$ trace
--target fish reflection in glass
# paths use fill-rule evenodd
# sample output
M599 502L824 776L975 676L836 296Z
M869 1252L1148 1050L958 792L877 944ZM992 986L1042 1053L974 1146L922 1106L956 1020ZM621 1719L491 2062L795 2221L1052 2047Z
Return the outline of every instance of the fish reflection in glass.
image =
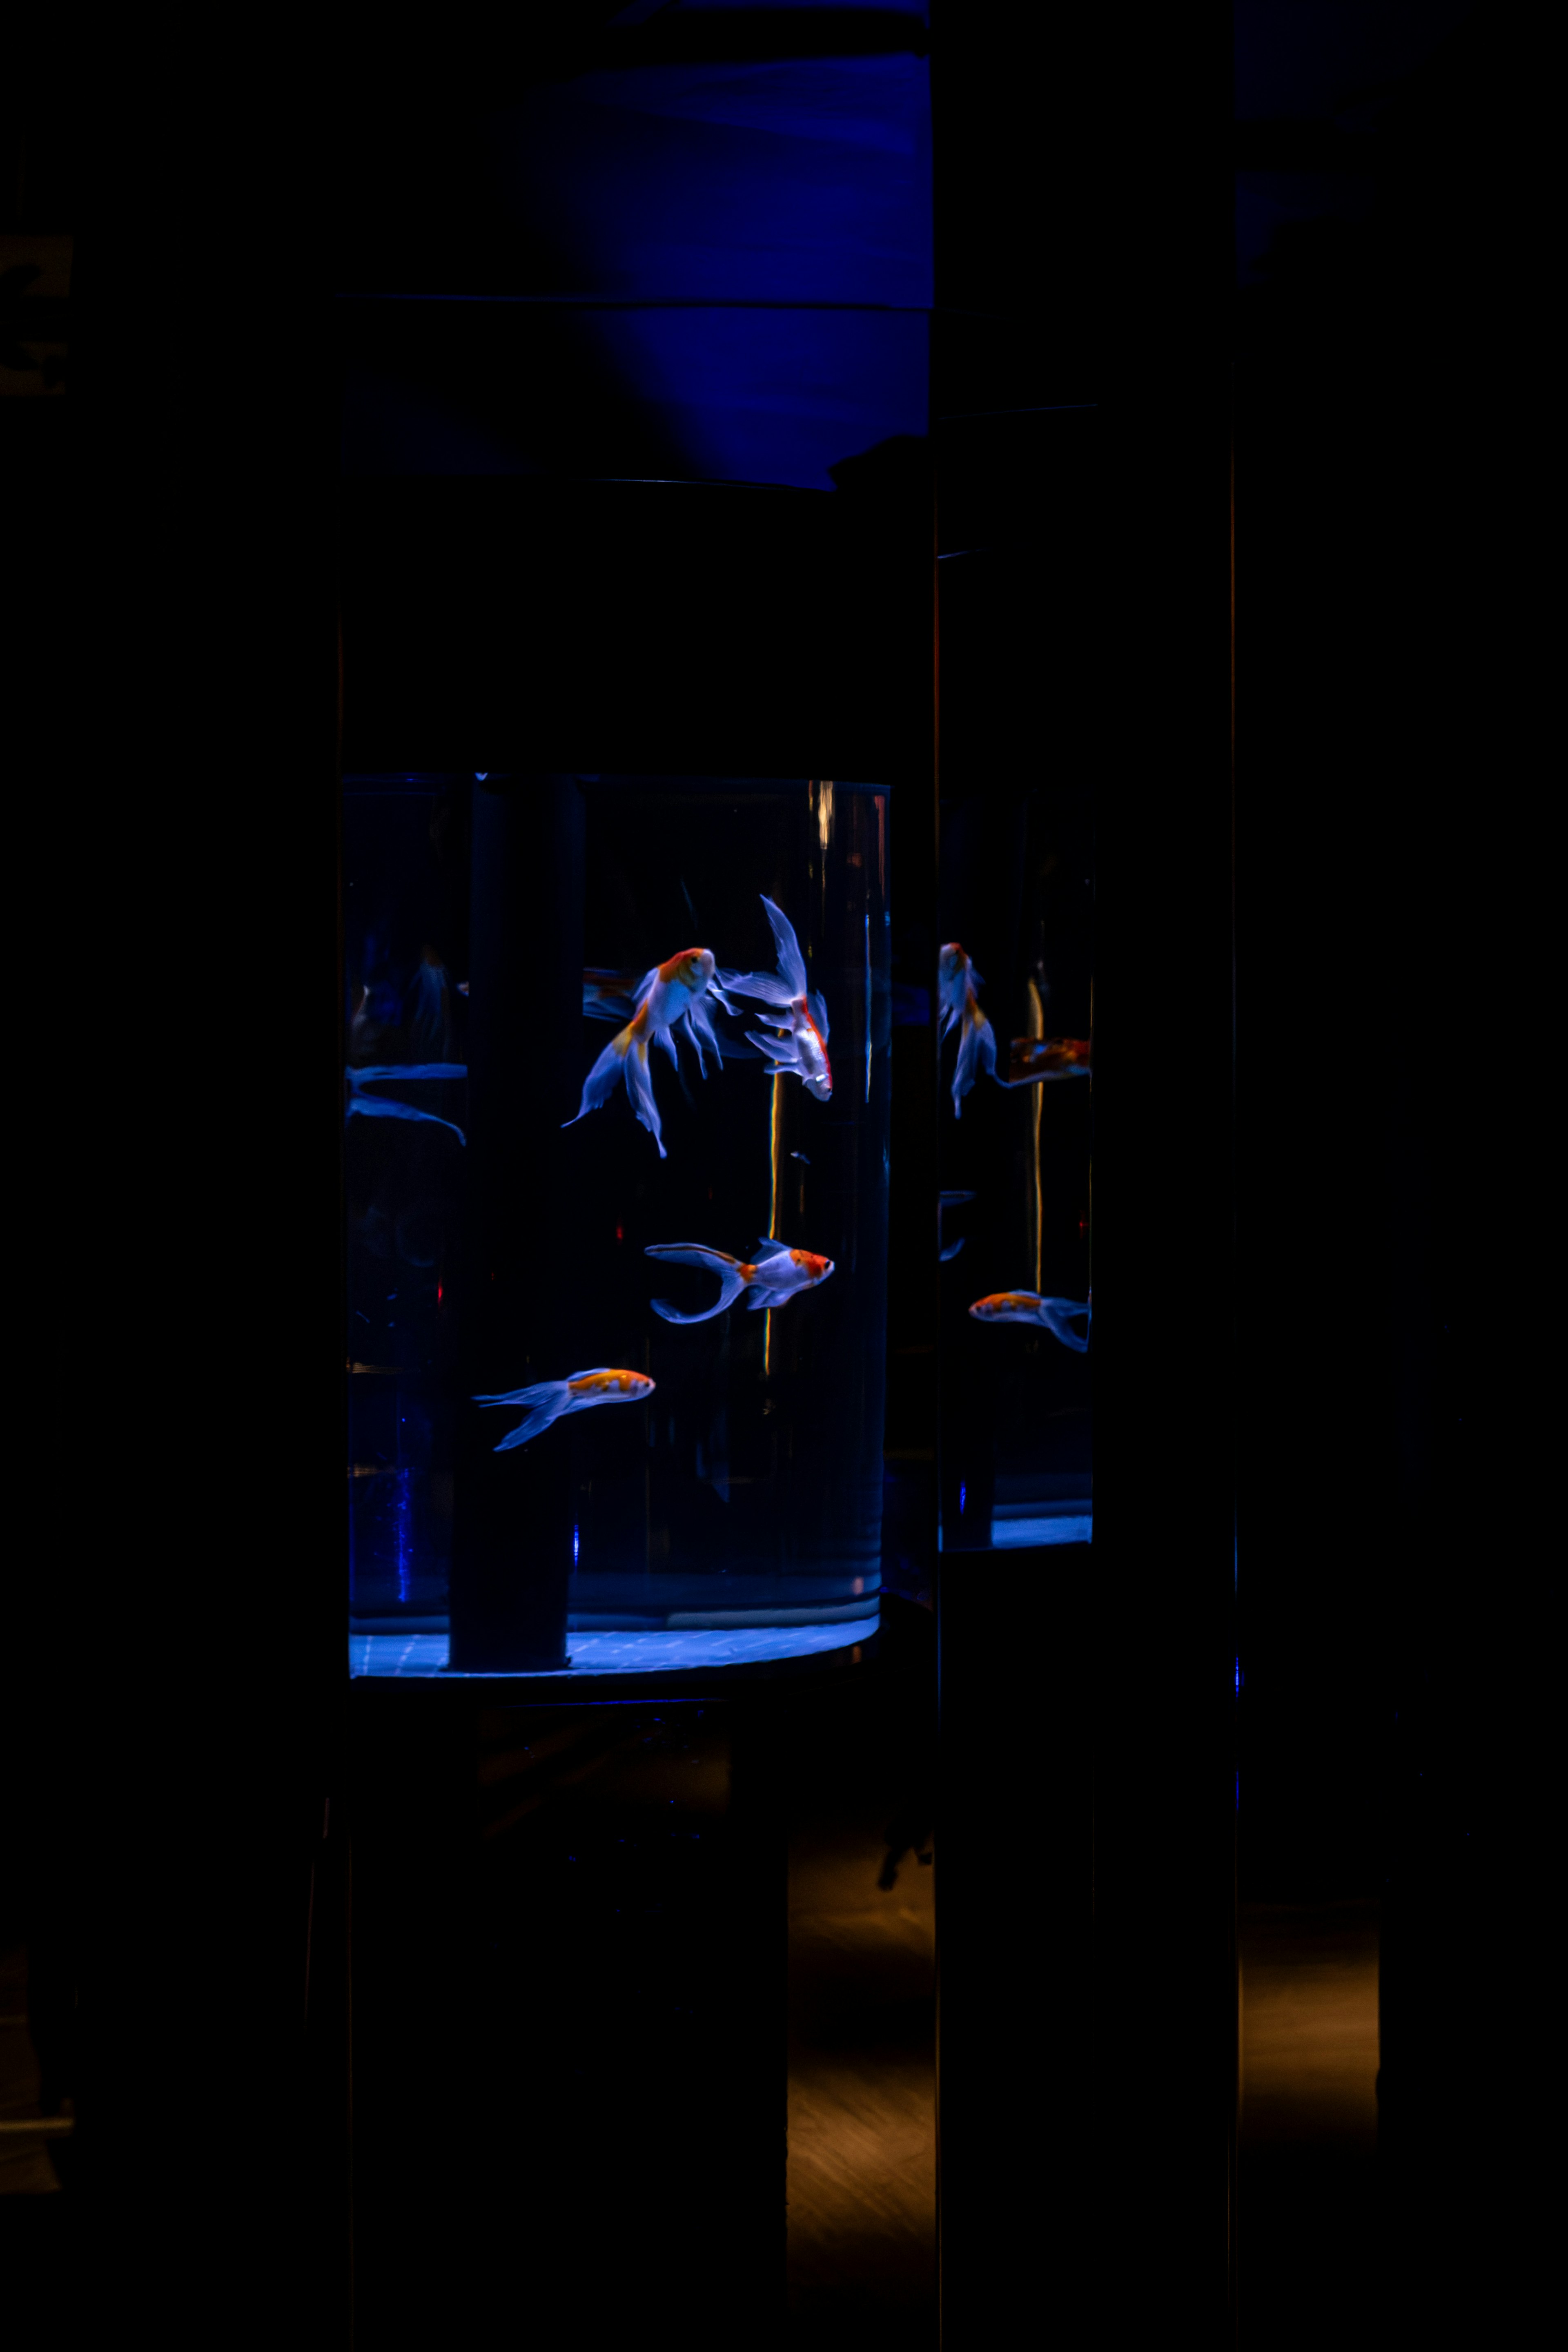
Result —
M1008 1085L1017 1087L1091 1074L1091 1045L1088 1040L1022 1037L1010 1040Z
M761 900L774 936L779 964L776 974L722 971L718 976L724 991L768 1005L779 1015L770 1036L747 1030L747 1041L769 1057L769 1075L795 1075L817 1099L826 1102L833 1091L828 1052L829 1017L823 996L808 991L806 968L795 931L781 909L764 894Z
M429 1111L362 1091L368 1086L392 1083L465 1081L468 1070L464 1064L431 1063L348 1067L345 1072L348 1092L345 1118L360 1115L429 1123L448 1129L463 1145L467 1140L461 1127Z
M1088 1350L1088 1335L1081 1337L1071 1326L1081 1318L1087 1326L1092 1315L1092 1302L1078 1302L1026 1292L1005 1292L986 1297L971 1305L968 1314L984 1323L1009 1323L1033 1325L1046 1329L1063 1345L1080 1353Z
M523 1444L567 1415L600 1405L643 1401L653 1391L656 1383L645 1374L626 1369L596 1368L557 1381L538 1383L507 1393L476 1396L474 1402L484 1407L528 1408L526 1419L499 1442L495 1451L508 1450Z
M977 991L986 983L959 943L951 941L940 949L938 969L939 1036L944 1039L956 1025L960 1032L952 1087L956 1117L961 1117L961 1104L982 1071L996 1076L996 1038L990 1024L980 1009Z
M941 1192L938 1196L938 1246L940 1262L948 1263L957 1255L964 1246L964 1236L945 1245L943 1231L943 1221L945 1213L948 1209L972 1202L977 1196L973 1191L952 1190Z
M675 1030L682 1027L697 1052L700 1073L706 1077L706 1049L711 1049L716 1066L723 1062L705 1000L709 996L731 1011L722 988L716 981L716 961L710 950L695 948L679 952L646 974L635 986L636 1013L597 1059L585 1080L580 1111L563 1128L574 1125L609 1099L622 1076L637 1118L653 1139L661 1159L667 1158L649 1066L649 1045L657 1043L679 1068Z
M669 1322L685 1325L700 1323L724 1313L745 1292L748 1308L777 1309L798 1293L817 1286L834 1271L831 1259L769 1239L757 1244L755 1260L744 1263L716 1249L692 1244L650 1245L644 1254L661 1261L698 1266L717 1276L721 1287L716 1303L699 1313L686 1314L676 1310L668 1301L654 1299L653 1310Z

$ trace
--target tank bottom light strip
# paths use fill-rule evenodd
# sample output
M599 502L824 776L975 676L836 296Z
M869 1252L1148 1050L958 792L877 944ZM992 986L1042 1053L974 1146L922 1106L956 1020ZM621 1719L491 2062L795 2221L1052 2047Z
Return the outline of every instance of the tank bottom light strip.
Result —
M669 1632L611 1632L572 1633L570 1667L528 1679L563 1685L607 1674L658 1674L763 1663L825 1654L872 1640L880 1629L875 1614L852 1622ZM425 1677L446 1673L449 1637L442 1633L419 1634L358 1634L349 1639L350 1675ZM484 1680L496 1677L476 1675L460 1678Z

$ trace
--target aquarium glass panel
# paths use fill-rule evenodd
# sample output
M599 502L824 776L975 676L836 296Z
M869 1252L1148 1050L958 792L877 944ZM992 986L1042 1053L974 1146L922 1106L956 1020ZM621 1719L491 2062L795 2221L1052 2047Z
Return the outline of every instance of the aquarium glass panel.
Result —
M349 777L343 790L345 1166L351 1621L361 1631L440 1632L467 1555L459 1528L500 1516L502 1574L549 1579L559 1568L559 1502L570 1492L569 1628L628 1630L864 1620L880 1588L890 1075L890 793L874 785L824 781L595 775L550 780L553 831L540 824L539 872L528 873L527 794L511 804L511 866L495 863L496 776ZM572 898L560 924L539 924L539 890ZM549 957L573 954L570 1014Z

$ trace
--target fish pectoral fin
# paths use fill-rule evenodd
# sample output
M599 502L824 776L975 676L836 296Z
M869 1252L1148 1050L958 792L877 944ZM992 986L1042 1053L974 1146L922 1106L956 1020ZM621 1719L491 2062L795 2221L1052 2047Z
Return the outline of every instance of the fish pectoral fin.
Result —
M807 1010L823 1044L829 1041L829 1017L824 997L820 993L813 993L806 998Z

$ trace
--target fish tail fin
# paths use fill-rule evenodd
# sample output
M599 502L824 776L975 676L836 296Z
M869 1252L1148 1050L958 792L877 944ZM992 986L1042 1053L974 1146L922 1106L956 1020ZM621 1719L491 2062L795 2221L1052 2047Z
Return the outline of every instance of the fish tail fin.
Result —
M574 1124L608 1101L622 1074L623 1066L629 1066L632 1040L632 1028L630 1024L618 1033L595 1061L584 1082L580 1109L573 1119L562 1123L563 1129Z
M961 1116L961 1100L972 1088L979 1073L985 1071L995 1076L997 1043L989 1021L977 1012L974 1017L965 1021L956 1060L952 1090L956 1116Z
M666 1301L653 1300L653 1310L669 1322L685 1325L704 1322L727 1310L745 1286L738 1262L722 1252L699 1244L649 1245L644 1254L664 1262L695 1265L717 1276L720 1285L718 1300L709 1308L695 1314L683 1314Z
M514 1392L477 1396L473 1401L484 1407L505 1406L531 1408L523 1422L503 1438L494 1451L515 1449L549 1426L564 1410L570 1399L569 1382L560 1381L535 1384Z
M629 1030L626 1034L629 1048L624 1055L623 1066L626 1087L638 1120L654 1139L661 1160L668 1156L662 1139L662 1125L652 1086L646 1037L633 1037Z
M776 1075L782 1071L798 1072L800 1066L798 1048L792 1034L782 1038L772 1038L748 1031L744 1033L747 1042L769 1059L772 1074Z

